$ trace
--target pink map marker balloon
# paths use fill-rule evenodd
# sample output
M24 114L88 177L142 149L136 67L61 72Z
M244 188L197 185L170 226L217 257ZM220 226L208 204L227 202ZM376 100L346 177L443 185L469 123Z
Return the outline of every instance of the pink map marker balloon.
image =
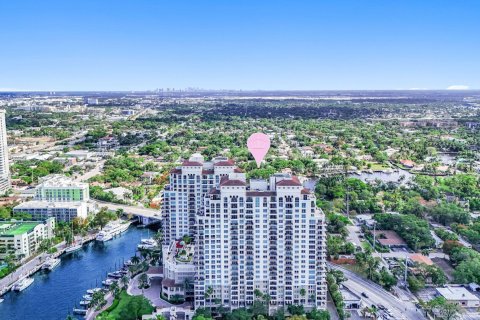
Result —
M259 168L262 161L266 155L270 147L270 138L266 135L262 133L254 133L248 138L247 142L247 146L249 150L252 154L257 164L257 168L258 166Z

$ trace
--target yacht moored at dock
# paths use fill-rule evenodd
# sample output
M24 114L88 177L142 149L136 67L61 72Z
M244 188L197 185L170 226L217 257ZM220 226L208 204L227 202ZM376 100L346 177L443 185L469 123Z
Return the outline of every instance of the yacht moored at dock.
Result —
M72 253L80 250L81 248L82 250L82 243L76 244L77 243L73 243L73 244L65 249L65 253Z
M42 270L47 270L51 271L52 270L60 264L61 260L57 258L50 258L52 259L48 259L42 266Z
M34 282L34 278L26 277L24 277L22 278L16 282L12 288L12 290L17 291L22 291L32 284Z
M93 295L94 293L103 290L100 288L95 288L93 289L89 289L86 291L88 295Z
M108 287L109 286L115 282L117 281L113 279L107 279L103 281L102 282L103 285Z
M74 314L82 315L86 315L88 310L86 309L74 308L73 311Z
M130 221L114 221L116 222L111 222L106 225L98 234L96 238L97 241L105 242L110 240L124 232L128 229L131 223Z

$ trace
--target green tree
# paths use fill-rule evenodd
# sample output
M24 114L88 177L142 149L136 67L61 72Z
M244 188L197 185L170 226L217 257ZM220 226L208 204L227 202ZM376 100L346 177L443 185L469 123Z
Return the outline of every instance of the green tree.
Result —
M290 304L292 305L288 305L288 312L293 315L304 315L305 313L304 306L302 305L298 305Z
M314 309L312 310L306 314L307 319L312 320L330 320L330 314L327 312L329 311L323 310Z

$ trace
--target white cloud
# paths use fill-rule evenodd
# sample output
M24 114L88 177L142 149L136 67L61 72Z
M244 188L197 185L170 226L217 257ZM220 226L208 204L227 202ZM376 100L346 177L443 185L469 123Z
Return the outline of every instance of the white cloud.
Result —
M447 90L468 90L469 88L469 86L465 85L452 85L448 87Z

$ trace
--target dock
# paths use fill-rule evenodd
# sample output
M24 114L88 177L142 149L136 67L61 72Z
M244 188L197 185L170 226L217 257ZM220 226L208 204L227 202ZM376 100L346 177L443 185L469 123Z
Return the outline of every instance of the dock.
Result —
M18 268L13 272L2 279L0 279L0 297L6 293L11 290L13 286L20 278L24 277L28 277L34 274L40 270L42 266L45 262L47 257L57 258L65 253L66 246L65 242L61 242L55 246L58 251L52 254L43 253L34 257ZM82 244L86 244L94 240L97 234L90 234L83 238Z

